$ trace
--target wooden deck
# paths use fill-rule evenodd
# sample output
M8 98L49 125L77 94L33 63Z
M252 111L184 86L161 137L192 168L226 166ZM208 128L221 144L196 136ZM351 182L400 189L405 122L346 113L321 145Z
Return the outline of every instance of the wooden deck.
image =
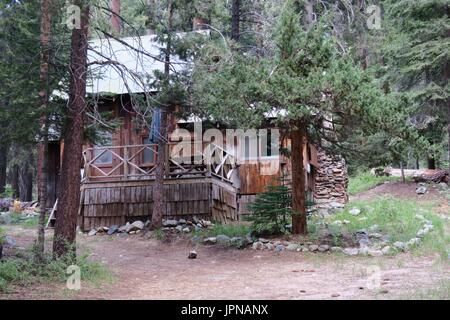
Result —
M81 197L78 224L84 230L89 230L93 228L115 225L120 225L137 220L145 221L151 219L153 208L153 194L155 186L154 171L154 166L145 166L142 160L142 153L149 148L157 155L156 145L103 147L96 150L92 149L85 150L85 167L81 192ZM234 168L232 163L228 161L231 156L218 147L210 149L212 155L218 158L216 162L199 161L191 165L181 164L173 159L167 164L165 184L165 196L167 203L165 218L182 218L189 219L194 216L223 223L239 219L238 211L237 190L229 179ZM106 152L110 152L112 156L111 164L105 165L100 165L95 162Z

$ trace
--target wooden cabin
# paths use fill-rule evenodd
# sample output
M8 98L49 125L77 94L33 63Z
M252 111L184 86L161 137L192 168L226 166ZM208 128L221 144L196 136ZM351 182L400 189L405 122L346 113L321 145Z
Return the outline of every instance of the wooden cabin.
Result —
M236 139L227 144L225 131L230 128L215 127L224 138L212 141L205 139L206 128L197 129L202 122L194 117L188 120L177 119L172 115L169 120L169 139L166 150L158 150L158 145L151 142L151 137L148 127L140 125L132 105L133 95L138 95L150 91L141 84L126 78L111 66L104 65L97 71L103 76L93 80L88 87L88 93L96 95L99 112L110 112L119 124L115 131L104 131L102 142L96 145L88 144L84 146L82 176L81 198L78 223L83 230L112 225L120 225L137 220L147 221L152 215L156 160L161 151L166 154L165 196L167 203L164 218L190 218L194 216L223 223L240 220L249 213L247 206L257 194L266 191L267 186L289 182L291 169L290 160L279 152L280 147L290 149L290 141L288 137L280 140L270 137L263 140L259 137ZM331 177L337 172L321 169L320 158L331 163L335 161L326 156L312 144L307 143L303 151L308 196L313 201L317 194L323 206L324 200L346 202L346 180L334 181ZM94 40L94 44L105 55L114 53L114 57L136 73L150 73L155 69L162 69L161 63L151 61L113 40ZM141 46L156 55L153 36L141 37ZM333 190L324 192L316 189L318 176L320 185ZM256 154L250 155L249 149L252 144L258 146ZM188 157L178 154L179 149L190 150ZM126 38L121 40L132 44L136 39ZM269 131L278 129L267 123ZM336 169L346 173L345 165ZM339 190L334 190L336 183L340 184ZM182 135L190 137L186 143ZM91 60L99 60L95 55Z

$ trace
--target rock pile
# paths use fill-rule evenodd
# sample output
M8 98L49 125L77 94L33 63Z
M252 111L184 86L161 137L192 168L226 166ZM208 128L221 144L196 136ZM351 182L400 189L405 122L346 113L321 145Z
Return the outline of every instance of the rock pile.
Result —
M204 220L199 220L194 217L192 221L184 219L178 219L180 220L173 219L163 220L163 226L161 230L165 232L188 233L192 232L194 230L200 230L210 228L215 225L210 221ZM137 234L141 232L144 228L150 225L150 221L148 219L145 223L139 220L131 223L127 222L125 225L121 226L114 225L109 227L101 227L90 230L87 234L90 236L105 234L111 235L123 233L128 234Z
M326 215L335 213L344 207L344 204L348 202L347 186L348 184L348 175L345 161L342 157L329 155L322 149L318 148L318 162L319 166L315 175L315 185L314 200L316 204L315 207L319 213Z

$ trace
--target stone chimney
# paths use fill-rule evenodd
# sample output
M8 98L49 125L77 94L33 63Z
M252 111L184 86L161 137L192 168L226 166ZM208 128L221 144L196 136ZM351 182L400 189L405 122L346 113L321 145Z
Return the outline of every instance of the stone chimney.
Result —
M113 30L116 35L120 35L121 29L121 21L120 17L121 9L121 5L120 0L110 0L111 20L111 25Z

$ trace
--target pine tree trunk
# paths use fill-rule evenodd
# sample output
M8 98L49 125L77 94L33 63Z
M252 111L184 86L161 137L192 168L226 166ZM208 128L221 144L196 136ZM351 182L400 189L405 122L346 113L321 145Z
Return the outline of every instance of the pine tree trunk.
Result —
M436 169L436 162L434 157L428 157L427 161L427 165L428 169L434 169L432 170Z
M241 0L233 0L232 3L232 7L231 12L232 10L231 29L231 38L236 41L239 41L240 35L240 24L241 4Z
M307 235L306 203L306 191L305 184L306 184L304 163L303 158L303 152L306 139L306 125L303 121L298 121L293 125L295 126L291 132L291 153L292 175L292 207L293 211L292 222L292 233L296 234Z
M26 159L22 163L19 169L19 182L20 198L19 196L20 201L27 202L32 201L33 174L32 169L33 161L33 157L30 151Z
M14 164L11 169L11 175L10 173L11 178L10 179L11 182L12 196L15 200L16 199L20 197L19 178L19 166L16 164Z
M164 181L166 173L166 163L170 160L165 158L168 154L167 149L167 142L168 138L167 129L167 125L168 111L166 106L160 106L161 121L158 143L158 151L155 175L155 185L153 197L153 209L151 223L151 229L159 229L162 225L162 220L166 210L166 200L164 192ZM168 21L168 39L166 44L165 65L164 73L167 84L169 86L170 66L171 38L172 26L173 10L172 1L168 0L168 10L169 14Z
M60 182L60 191L58 203L58 209L55 226L55 233L53 247L53 254L55 258L60 257L69 253L75 254L75 249L77 216L80 198L80 186L81 182L80 169L82 165L83 121L83 116L86 105L85 97L86 95L86 83L88 35L89 23L89 7L84 0L79 0L74 3L81 8L81 18L80 29L76 29L72 30L71 45L70 78L69 101L68 105L67 122L64 134L64 148Z
M119 36L121 31L121 18L120 20L121 5L120 0L111 0L110 3L110 10L112 11L111 16L111 25L116 35Z
M7 158L7 147L3 145L0 145L0 195L4 193L5 192L6 184L6 178Z
M51 27L50 0L41 0L41 25L40 36L41 54L40 79L42 87L39 93L41 104L41 114L40 118L41 134L41 138L38 147L38 198L40 211L38 225L38 235L36 247L36 258L39 260L43 260L45 235L45 222L47 202L47 182L48 150L48 123L46 114L48 107L48 84L49 62L49 47L51 32Z

